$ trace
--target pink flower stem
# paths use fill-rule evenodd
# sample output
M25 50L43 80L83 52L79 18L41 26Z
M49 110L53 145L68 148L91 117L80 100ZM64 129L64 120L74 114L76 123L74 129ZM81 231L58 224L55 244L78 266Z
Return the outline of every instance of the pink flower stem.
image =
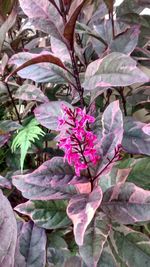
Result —
M115 153L112 159L111 160L108 158L107 157L108 161L108 162L105 166L93 179L94 182L107 168L112 162L113 164L113 162L118 155L118 153L119 151L115 149Z
M74 134L74 137L76 140L79 146L80 150L80 152L82 156L84 163L88 166L88 162L87 161L84 155L84 150L83 152L82 146L80 140L78 140L78 139ZM87 166L87 170L90 178L91 188L91 193L93 189L93 183L94 179L93 181L92 177L89 167L88 168Z

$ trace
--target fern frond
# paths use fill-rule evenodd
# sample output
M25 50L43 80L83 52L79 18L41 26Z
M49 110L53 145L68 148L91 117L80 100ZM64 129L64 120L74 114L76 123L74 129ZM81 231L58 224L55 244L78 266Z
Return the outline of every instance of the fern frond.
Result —
M20 159L21 171L23 170L24 162L25 158L27 154L28 150L35 141L35 139L39 139L39 136L44 136L44 131L38 126L39 124L36 119L32 119L26 126L22 128L14 139L11 146L12 152L15 152L19 147L20 149L21 157Z

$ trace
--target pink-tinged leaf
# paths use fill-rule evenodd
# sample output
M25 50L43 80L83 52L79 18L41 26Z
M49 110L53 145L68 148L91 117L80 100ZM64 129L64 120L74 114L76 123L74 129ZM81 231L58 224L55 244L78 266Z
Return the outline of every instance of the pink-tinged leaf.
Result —
M21 128L22 127L17 121L7 120L2 120L4 121L0 121L0 131L8 132L12 132Z
M142 189L143 188L138 187L132 183L118 183L118 184L112 187L105 192L101 206L104 212L114 220L118 222L118 223L127 224L134 224L140 222L146 222L150 221L150 191Z
M146 124L139 121L137 121L131 117L127 117L129 118L124 118L124 128L123 145L124 149L128 151L128 153L137 154L144 154L149 156L150 154L150 136L149 134L150 124Z
M14 259L15 249L17 238L17 227L16 220L14 216L13 211L9 202L5 196L3 194L1 190L0 191L0 241L1 239L0 246L0 266L3 267L14 267Z
M98 173L100 173L103 168L109 163L112 159L111 165L110 163L108 167L109 168L106 168L104 173L102 173L103 176L105 172L106 173L110 171L116 159L112 160L114 158L116 151L117 147L122 143L123 133L123 118L121 110L119 106L119 100L112 102L105 110L102 116L102 134L100 146L100 151L102 159L98 168L97 174Z
M120 52L129 55L131 54L137 45L140 32L139 26L133 26L129 29L128 29L124 32L123 32L117 36L115 38L112 42L110 46L111 52Z
M70 49L71 48L72 50L74 43L74 34L75 26L78 16L81 11L81 10L87 1L88 0L75 0L77 1L73 1L72 5L71 5L69 13L69 17L64 29L64 34L63 34L68 43Z
M6 178L0 175L0 187L10 189L12 188L12 185L10 181Z
M91 183L89 182L85 183L80 183L75 185L76 188L81 194L86 193L87 194L91 192Z
M74 225L74 234L76 243L80 246L83 244L84 236L87 227L92 220L96 211L100 205L101 204L102 196L102 192L100 187L96 187L90 194L83 194L77 195L71 198L71 200L69 202L67 209L67 213L69 217L72 221Z
M14 6L10 14L6 20L2 25L0 28L0 51L2 47L2 46L6 36L6 34L12 27L15 23L16 22L17 12L17 4L14 4Z
M52 63L48 63L51 58L51 53L47 52L42 52L39 54L34 54L26 52L21 52L12 56L9 62L12 65L16 65L18 69L20 67L22 68L19 72L17 68L17 70L20 77L26 79L30 79L38 83L44 83L48 82L55 83L63 83L67 80L68 82L70 78L68 76L67 71L62 67L64 66L58 58L58 62L56 57L55 64L57 61L58 65L60 62L60 66ZM7 78L6 81L13 74L11 73ZM29 65L25 67L26 64L27 64L30 63ZM15 69L13 73L17 73ZM23 65L24 67L22 70ZM40 63L37 62L42 62Z
M41 90L41 89L37 87L34 85L29 84L25 84L21 86L17 89L17 90L14 96L17 99L25 100L26 101L30 101L45 102L49 102L48 98L47 98Z
M70 257L70 258L66 260L64 267L82 267L83 266L81 260L78 256L74 256Z
M108 236L110 231L110 224L105 214L101 213L97 213L88 227L85 233L83 245L79 247L79 252L82 258L88 267L97 267L97 264L99 260Z
M61 40L63 39L61 32L63 32L63 23L62 18L53 4L49 3L51 2L47 0L39 0L38 2L35 0L20 0L20 3L21 7L26 15L29 17L30 21L31 24L38 30L40 30L57 38Z
M71 166L64 162L64 159L61 157L56 157L43 163L41 166L31 173L23 175L17 175L13 177L13 183L22 193L25 198L33 200L45 200L66 199L71 198L74 194L78 193L73 185L83 182L87 183L87 177L76 177L74 170Z
M46 235L45 230L34 225L34 223L30 221L31 222L24 223L20 222L19 224L20 224L18 228L18 237L16 249L15 260L15 267L25 267L30 266L45 267L46 261Z
M51 48L53 53L56 57L60 58L62 62L72 63L71 62L71 60L69 52L66 45L61 41L57 39L52 36L51 37Z
M58 118L63 116L63 111L62 106L64 105L71 108L73 107L68 103L64 101L52 101L47 103L46 103L39 106L35 108L34 113L37 120L41 125L49 129L54 130L58 130Z
M127 86L136 83L141 83L147 82L149 81L149 77L136 66L137 64L138 63L129 56L118 52L114 52L101 59L99 59L94 61L88 65L85 75L85 80L83 84L83 87L88 90L93 90L97 87L108 87L108 84L112 86Z
M16 55L15 55L10 59L9 64L16 64L16 66L18 61L19 63L19 56L22 57L23 60L24 56L29 55L27 56L31 55L31 59L30 59L24 63L20 65L18 64L19 65L15 70L11 72L7 78L7 80L16 73L20 71L25 68L26 68L35 64L41 63L45 63L43 62L54 64L64 69L66 69L64 65L60 59L49 53L50 54L45 54L39 55L33 54L22 52Z

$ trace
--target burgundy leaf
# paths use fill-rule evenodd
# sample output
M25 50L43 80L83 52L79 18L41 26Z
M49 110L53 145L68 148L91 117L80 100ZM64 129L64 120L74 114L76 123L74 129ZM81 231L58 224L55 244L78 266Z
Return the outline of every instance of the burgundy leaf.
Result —
M150 221L150 191L142 189L143 188L138 187L132 183L118 183L118 184L112 187L105 192L104 195L101 207L106 214L119 223L126 224L133 224L139 222L146 222Z
M31 173L23 175L18 175L13 177L13 184L22 192L23 196L27 198L27 199L36 200L44 200L63 199L67 199L71 197L76 193L77 193L75 188L72 184L77 184L83 182L87 182L87 177L77 177L72 167L65 163L63 158L60 157L56 157L43 163L41 166Z
M9 202L5 196L3 194L1 190L0 191L0 238L1 242L0 247L0 266L3 267L14 267L14 259L15 249L17 238L17 227L16 220L14 216L13 211Z
M74 39L74 32L76 21L80 12L84 5L87 1L88 0L77 0L73 2L70 8L68 21L67 22L64 29L64 36L66 39L68 43L70 48L72 49L73 47L74 41L73 43Z
M87 227L93 218L96 211L100 205L102 198L102 192L100 187L96 187L90 194L82 194L72 197L67 208L67 213L69 217L72 221L74 225L74 234L76 243L81 246L83 243L85 231L86 231Z

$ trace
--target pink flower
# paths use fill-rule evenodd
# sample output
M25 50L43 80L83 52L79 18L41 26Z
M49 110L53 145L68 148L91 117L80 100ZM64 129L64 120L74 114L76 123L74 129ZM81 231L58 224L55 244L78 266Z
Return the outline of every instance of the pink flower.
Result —
M95 118L89 115L87 115L85 109L83 110L79 108L76 108L73 110L63 105L63 109L64 113L62 117L63 118L59 118L58 130L60 131L59 140L59 145L57 145L65 151L64 160L67 160L70 165L74 166L75 170L77 176L79 176L81 170L89 168L89 163L91 166L91 162L94 166L100 158L97 154L96 147L95 149L95 144L97 141L97 137L91 131L87 129L87 123L89 129L89 124L94 122Z

